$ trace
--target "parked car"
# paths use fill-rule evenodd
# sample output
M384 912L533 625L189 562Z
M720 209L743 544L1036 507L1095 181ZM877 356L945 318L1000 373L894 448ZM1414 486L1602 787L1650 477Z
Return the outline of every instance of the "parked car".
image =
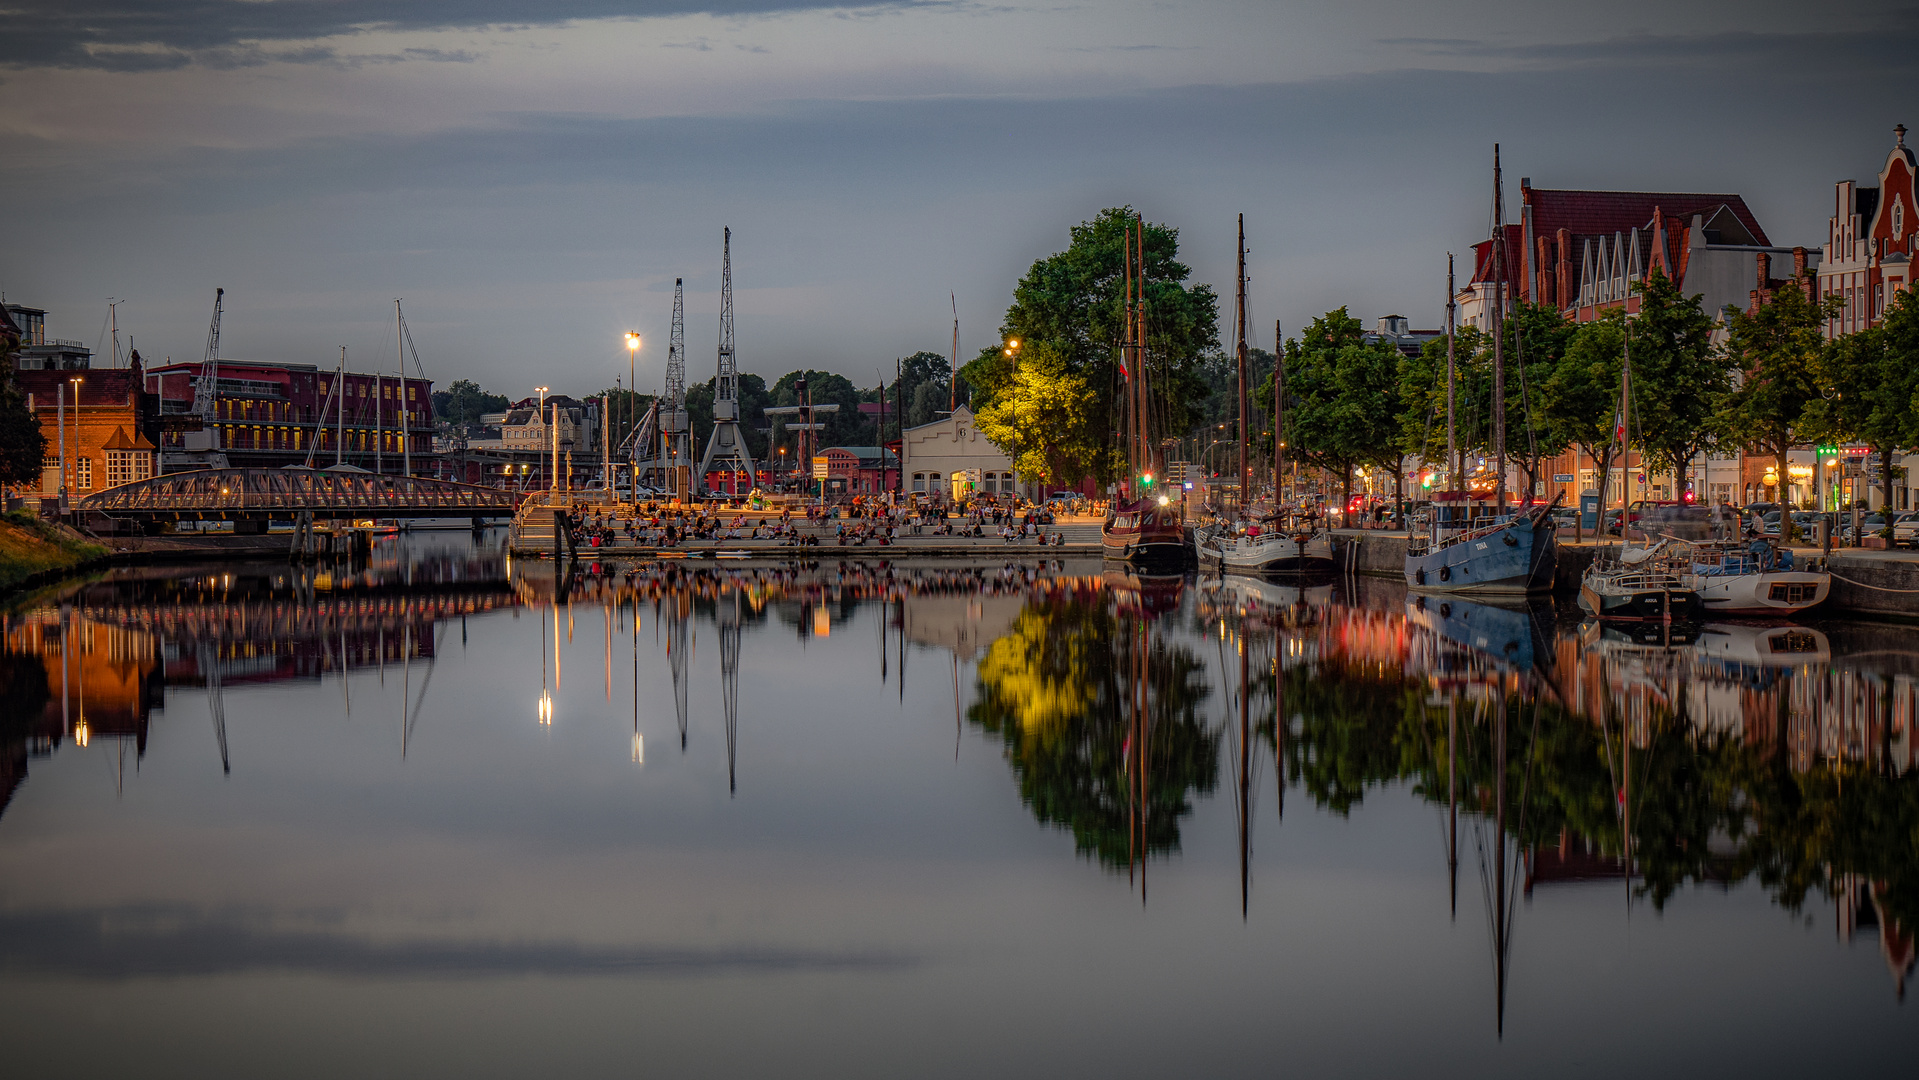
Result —
M1896 546L1914 547L1919 545L1919 512L1908 512L1895 520L1893 541Z
M1886 527L1887 515L1879 510L1862 516L1858 533L1854 531L1850 513L1842 516L1842 527L1836 532L1840 542L1847 545L1855 545L1860 537L1876 535ZM1894 533L1895 541L1898 535L1897 522L1901 519L1911 519L1919 515L1909 512L1903 515L1895 514Z

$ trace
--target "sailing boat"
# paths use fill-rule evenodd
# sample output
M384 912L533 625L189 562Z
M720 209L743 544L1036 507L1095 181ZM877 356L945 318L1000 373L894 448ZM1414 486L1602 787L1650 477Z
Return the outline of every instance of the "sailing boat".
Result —
M1104 557L1134 563L1183 564L1188 552L1183 516L1183 504L1175 505L1169 496L1152 494L1152 485L1162 471L1157 466L1157 447L1151 435L1149 393L1144 362L1145 344L1145 271L1143 221L1137 217L1126 238L1126 287L1121 366L1126 375L1127 454L1131 472L1128 482L1130 500L1118 504L1102 526L1102 546Z
M1602 620L1669 621L1695 621L1703 608L1693 585L1690 558L1660 555L1670 542L1669 538L1636 550L1632 545L1632 531L1622 512L1622 544L1618 558L1596 557L1582 576L1578 602L1584 610ZM1631 394L1630 333L1624 335L1619 420L1615 434L1624 451L1629 430ZM1602 479L1600 503L1605 503L1605 483Z
M1431 510L1410 534L1404 570L1407 587L1423 591L1518 595L1550 592L1556 576L1555 526L1549 514L1554 503L1534 503L1529 496L1519 510L1508 511L1506 493L1505 413L1503 334L1508 266L1501 171L1497 144L1494 159L1493 227L1488 253L1492 290L1493 391L1491 412L1495 486L1491 505L1486 505L1484 493L1467 491L1458 457L1455 430L1455 369L1451 356L1456 308L1449 270L1447 399L1448 469L1453 473L1454 491L1434 494Z
M1274 572L1329 574L1337 570L1330 535L1317 521L1302 517L1297 521L1280 496L1280 480L1284 472L1283 446L1284 418L1284 358L1278 347L1279 333L1276 325L1275 415L1276 447L1273 513L1254 519L1246 515L1250 485L1248 446L1250 415L1248 392L1244 218L1240 215L1238 281L1236 290L1238 379L1240 521L1223 520L1195 531L1195 548L1202 563L1219 565L1223 571L1251 574Z

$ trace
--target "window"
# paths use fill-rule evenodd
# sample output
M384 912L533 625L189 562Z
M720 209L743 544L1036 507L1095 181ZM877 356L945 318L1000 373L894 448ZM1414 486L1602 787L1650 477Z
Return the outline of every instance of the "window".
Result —
M916 492L922 492L927 490L926 483L926 477L924 473L914 473L912 480L912 490Z
M75 472L75 486L77 490L91 490L93 486L93 462L91 458L81 457L74 462Z

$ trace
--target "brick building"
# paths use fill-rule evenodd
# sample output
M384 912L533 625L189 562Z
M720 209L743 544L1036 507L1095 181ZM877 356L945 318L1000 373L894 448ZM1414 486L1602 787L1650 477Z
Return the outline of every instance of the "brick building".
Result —
M92 369L90 351L73 343L45 337L45 311L9 303L0 313L0 333L21 341L19 364L13 380L46 437L47 452L37 493L44 497L57 496L63 488L73 497L152 476L156 469L155 451L160 432L158 398L144 390L142 362L136 350L127 369Z
M1835 185L1834 209L1818 275L1819 295L1841 297L1847 302L1843 311L1826 324L1828 338L1876 325L1895 294L1910 285L1915 232L1919 232L1919 200L1915 199L1915 172L1919 170L1919 160L1905 144L1906 127L1899 125L1894 128L1895 143L1887 155L1876 186L1863 186L1854 180L1841 180Z
M833 447L820 452L828 459L826 487L827 494L868 495L894 491L899 478L899 462L895 451L878 447Z
M219 359L213 425L218 435L217 445L231 467L276 467L304 463L316 440L315 464L333 464L339 447L338 460L373 471L398 474L409 449L418 474L432 453L433 421L430 380L329 370L312 365ZM201 363L175 363L146 372L147 388L158 396L163 417L186 419L191 411ZM184 459L189 424L167 423L160 447L169 460ZM335 395L335 381L341 382L345 395Z
M1549 303L1572 321L1591 321L1616 308L1636 315L1641 301L1634 288L1656 269L1676 283L1683 295L1701 295L1703 311L1723 323L1726 308L1746 309L1802 275L1821 271L1826 251L1774 245L1742 197L1736 194L1535 189L1528 178L1520 181L1519 222L1504 226L1509 259L1507 301ZM1736 454L1696 459L1689 478L1645 473L1635 451L1624 466L1616 461L1606 494L1613 506L1623 490L1628 500L1682 498L1690 479L1697 499L1740 503L1777 498L1777 477L1768 478L1767 463ZM1571 505L1581 492L1597 490L1599 479L1594 462L1575 450L1550 461L1535 495L1548 499L1560 494ZM1492 245L1489 239L1475 245L1472 275L1457 296L1461 324L1489 328L1492 310ZM1811 490L1808 482L1795 496L1802 498ZM1788 477L1788 488L1807 478Z

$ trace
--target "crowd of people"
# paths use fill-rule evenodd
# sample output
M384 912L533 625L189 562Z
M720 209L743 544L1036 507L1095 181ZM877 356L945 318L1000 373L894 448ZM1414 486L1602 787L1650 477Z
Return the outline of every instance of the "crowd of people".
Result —
M1045 508L1014 509L983 500L951 508L935 504L897 505L858 496L843 508L806 505L797 511L789 506L770 516L725 515L700 508L685 509L654 502L570 512L566 523L575 543L592 548L619 545L668 548L691 542L754 542L790 546L817 546L829 538L838 546L887 546L907 536L974 537L998 536L1007 543L1063 544L1063 534L1046 531L1056 520Z

